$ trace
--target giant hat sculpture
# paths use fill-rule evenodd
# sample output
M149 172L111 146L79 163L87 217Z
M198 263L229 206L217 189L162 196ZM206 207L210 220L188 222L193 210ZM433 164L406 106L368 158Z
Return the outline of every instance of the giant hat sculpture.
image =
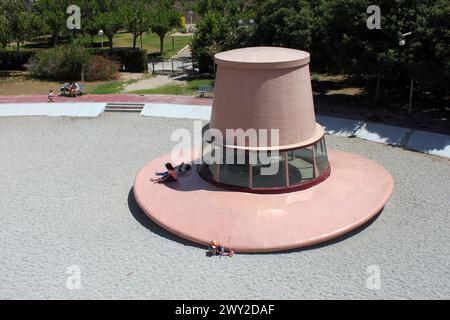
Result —
M314 244L335 238L369 221L382 210L393 191L393 178L380 164L357 155L326 148L324 130L315 120L314 107L309 69L309 53L298 50L275 47L253 47L227 51L216 54L215 59L217 66L213 106L210 123L203 128L202 153L187 156L197 162L195 170L181 177L175 182L157 185L149 180L171 158L168 154L149 163L137 174L133 191L138 204L147 215L158 224L169 231L189 240L206 245L213 239L240 252L257 252L286 250Z

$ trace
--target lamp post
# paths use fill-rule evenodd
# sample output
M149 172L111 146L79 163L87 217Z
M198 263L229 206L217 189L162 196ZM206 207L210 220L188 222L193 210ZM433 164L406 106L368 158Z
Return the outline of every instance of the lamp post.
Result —
M236 30L236 37L239 37L239 33L242 39L243 39L242 35L243 36L246 38L248 38L250 32L249 31L250 28L254 27L255 23L254 19L245 20L241 19L239 20L238 21L238 26ZM234 32L232 30L232 36L234 36Z
M192 25L193 21L193 11L190 9L188 13L188 16L190 25Z
M255 23L254 19L244 20L240 19L239 21L238 19L238 23L240 27L246 27L253 26Z
M415 78L411 77L410 88L409 100L408 109L407 111L408 115L411 115L412 109L413 89L414 85L414 79ZM398 36L399 42L398 41L399 46L404 46L406 43L405 38L413 33L411 32L404 33L398 32L397 31Z
M406 43L405 39L407 35L408 36L412 34L412 32L409 32L404 34L400 32L398 32L399 44L399 46L404 46Z
M238 19L238 28L242 28L246 30L247 33L249 31L247 30L255 25L255 23L254 19L244 20L240 19L239 21Z
M192 9L189 9L188 14L188 19L189 27L187 28L187 32L192 32L193 15L193 13Z
M102 37L101 38L101 46L103 50L103 37L104 33L103 30L99 30L98 32L98 36Z

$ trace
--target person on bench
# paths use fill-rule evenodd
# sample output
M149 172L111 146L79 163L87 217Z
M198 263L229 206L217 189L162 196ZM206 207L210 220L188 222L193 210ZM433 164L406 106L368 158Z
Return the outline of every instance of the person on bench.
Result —
M75 82L71 82L73 83L69 84L69 96L71 97L75 97L79 94L80 90L80 86Z

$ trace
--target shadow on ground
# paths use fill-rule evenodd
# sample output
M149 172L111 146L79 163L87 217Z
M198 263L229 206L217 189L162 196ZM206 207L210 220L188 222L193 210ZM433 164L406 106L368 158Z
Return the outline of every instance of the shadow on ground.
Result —
M206 246L200 245L191 241L189 241L173 234L153 222L141 209L134 198L133 189L132 187L128 195L128 206L132 215L139 223L150 231L169 240L174 241L185 246L189 246L205 250L207 250ZM294 249L282 251L274 252L250 253L238 253L239 255L244 254L250 255L265 254L280 254L298 252L313 250L319 249L326 246L336 244L358 234L370 226L379 216L382 212L384 207L377 215L361 226L337 238L315 245Z
M158 225L154 222L142 211L134 197L133 188L130 189L128 196L128 200L127 200L130 211L134 218L143 226L152 232L156 234L169 240L174 241L178 243L186 246L190 246L205 249L206 251L206 247L184 239L173 234Z

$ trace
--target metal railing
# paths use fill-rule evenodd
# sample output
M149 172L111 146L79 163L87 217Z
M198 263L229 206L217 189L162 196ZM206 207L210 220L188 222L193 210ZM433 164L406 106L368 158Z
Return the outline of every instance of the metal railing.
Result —
M182 74L195 72L196 71L194 59L190 58L182 58L168 59L164 59L160 57L149 57L149 72L156 74L171 74L178 73Z

